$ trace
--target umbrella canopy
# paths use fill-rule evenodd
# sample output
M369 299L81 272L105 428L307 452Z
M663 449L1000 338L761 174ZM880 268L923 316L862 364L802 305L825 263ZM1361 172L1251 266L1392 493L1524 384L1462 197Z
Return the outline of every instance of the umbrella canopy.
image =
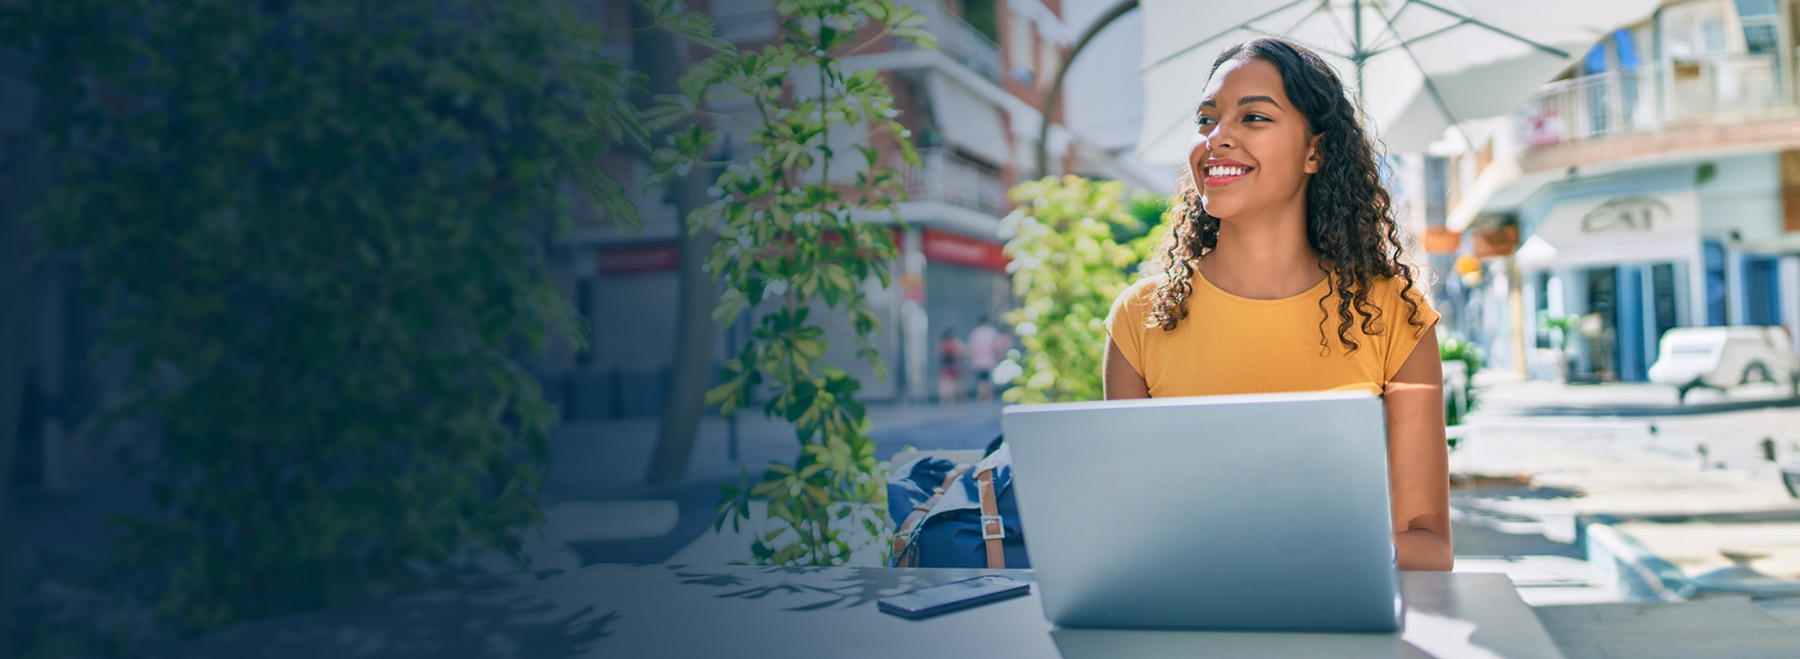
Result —
M1375 132L1391 152L1419 151L1441 138L1452 125L1509 113L1544 83L1585 54L1592 45L1613 30L1646 19L1660 0L1263 0L1254 2L1214 0L1142 0L1145 108L1137 155L1147 163L1184 163L1199 97L1215 57L1227 46L1261 36L1280 36L1315 50L1332 63L1347 86L1356 91Z

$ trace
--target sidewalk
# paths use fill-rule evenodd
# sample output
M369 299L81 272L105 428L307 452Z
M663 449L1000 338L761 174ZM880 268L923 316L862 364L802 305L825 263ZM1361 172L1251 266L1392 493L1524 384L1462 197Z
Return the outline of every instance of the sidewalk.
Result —
M1722 391L1702 388L1691 391L1683 403L1674 387L1652 383L1618 382L1599 384L1571 384L1541 381L1519 381L1512 374L1484 370L1475 379L1480 410L1492 414L1535 416L1676 416L1771 408L1800 407L1800 398L1794 398L1787 384L1757 383Z
M654 563L667 561L669 557L712 531L721 485L746 475L754 482L771 461L793 461L799 448L790 423L762 418L759 408L743 412L737 420L738 459L730 459L731 421L710 416L701 422L687 473L679 482L652 485L644 481L657 438L658 419L628 419L564 424L553 431L550 441L553 468L544 485L545 534L526 543L535 568L572 569L597 563ZM906 447L927 448L980 449L1000 434L1000 403L947 406L878 404L868 407L878 457L884 458ZM741 547L747 558L749 544L746 538Z
M1463 484L1451 502L1463 524L1564 543L1599 582L1618 590L1619 602L1564 606L1533 602L1547 628L1569 656L1791 656L1800 643L1800 503L1782 486L1778 468L1763 455L1763 441L1771 440L1781 456L1800 452L1800 409L1757 397L1755 391L1731 392L1733 407L1702 413L1676 408L1673 393L1645 385L1570 386L1551 383L1489 382L1485 407L1471 418L1469 436L1449 458L1453 480ZM1459 555L1466 543L1457 536Z

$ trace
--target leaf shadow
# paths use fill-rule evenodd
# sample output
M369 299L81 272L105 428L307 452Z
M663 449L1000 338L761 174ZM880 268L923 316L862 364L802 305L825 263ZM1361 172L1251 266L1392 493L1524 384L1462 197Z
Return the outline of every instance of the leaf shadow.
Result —
M431 591L345 609L318 612L231 626L151 655L169 657L270 659L394 657L402 659L453 658L573 657L588 654L594 643L613 634L625 616L619 609L603 613L592 605L569 610L560 606L540 583L525 587L531 592L486 593L478 591Z
M769 599L781 601L796 600L794 604L782 608L787 611L810 611L867 606L883 597L975 575L981 572L966 570L905 570L886 568L837 567L784 567L746 566L714 572L678 571L676 575L684 585L733 588L712 597L757 600ZM676 569L686 566L670 566Z

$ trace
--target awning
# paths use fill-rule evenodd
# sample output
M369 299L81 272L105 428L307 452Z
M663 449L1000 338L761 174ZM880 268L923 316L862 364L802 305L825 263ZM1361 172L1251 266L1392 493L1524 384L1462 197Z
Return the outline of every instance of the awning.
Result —
M1536 269L1595 266L1628 263L1683 261L1690 260L1699 248L1699 205L1697 192L1689 189L1659 194L1638 194L1570 199L1553 205L1542 223L1522 244L1516 256L1521 267Z
M1278 36L1305 45L1324 57L1359 100L1371 123L1369 127L1393 153L1423 151L1444 138L1450 126L1489 117L1504 117L1614 29L1646 20L1659 5L1659 0L1409 0L1214 2L1187 0L1141 0L1145 103L1137 154L1147 163L1185 163L1194 129L1193 116L1217 55L1232 44L1263 36Z
M934 71L928 74L926 82L934 119L945 140L952 145L995 166L999 166L1012 160L1005 122L1000 109L954 80Z

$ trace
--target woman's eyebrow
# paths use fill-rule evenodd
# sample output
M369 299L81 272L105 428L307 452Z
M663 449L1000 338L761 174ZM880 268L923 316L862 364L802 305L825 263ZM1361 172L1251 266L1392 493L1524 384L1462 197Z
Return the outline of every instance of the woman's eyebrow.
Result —
M1238 104L1240 106L1252 103L1263 102L1275 105L1278 109L1282 106L1270 96L1260 95L1244 96L1239 99ZM1209 98L1200 103L1200 107L1217 107L1215 101Z

